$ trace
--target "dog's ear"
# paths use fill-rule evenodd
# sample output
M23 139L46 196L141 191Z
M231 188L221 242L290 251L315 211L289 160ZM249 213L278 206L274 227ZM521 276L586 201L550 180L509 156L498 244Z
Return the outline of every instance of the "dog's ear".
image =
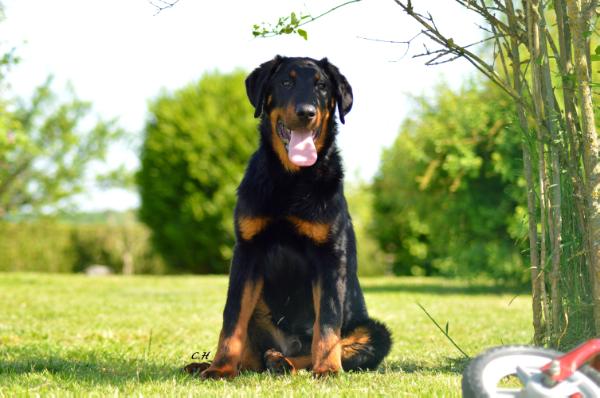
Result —
M352 89L346 78L341 74L336 66L330 63L327 58L324 58L319 62L333 83L334 89L334 97L337 103L340 122L345 123L345 115L351 110L353 102L353 96Z
M251 73L245 80L247 95L251 103L255 109L254 117L260 117L262 113L266 90L268 83L274 72L281 63L283 59L281 56L277 55L275 58L262 64Z

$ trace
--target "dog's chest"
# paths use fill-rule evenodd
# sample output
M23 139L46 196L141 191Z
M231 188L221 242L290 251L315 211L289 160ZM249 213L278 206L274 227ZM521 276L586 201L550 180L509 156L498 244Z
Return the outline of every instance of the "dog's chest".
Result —
M264 281L263 294L266 302L270 309L273 321L279 328L295 334L304 334L311 328L314 321L314 312L312 304L312 282L314 275L313 253L309 250L302 251L297 248L283 244L275 244L267 249L263 263L265 268L263 273Z

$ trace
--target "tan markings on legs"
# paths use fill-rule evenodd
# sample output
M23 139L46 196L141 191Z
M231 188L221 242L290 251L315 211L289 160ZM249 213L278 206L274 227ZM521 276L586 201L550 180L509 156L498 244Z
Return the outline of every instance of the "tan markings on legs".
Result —
M294 216L288 216L287 219L289 221L294 225L299 233L308 237L317 243L321 244L326 242L329 236L331 225L327 223L321 223L306 221Z
M269 372L277 374L292 373L292 374L296 373L296 369L290 361L281 352L274 349L270 349L265 352L264 356L266 368Z
M238 219L238 226L241 237L245 240L251 240L255 236L261 232L270 222L270 218L266 217L249 217L243 216Z
M273 324L271 316L271 312L269 308L262 297L258 301L253 316L253 320L255 323L256 327L266 331L270 334L278 346L282 348L286 346L286 339L283 331L278 328Z
M247 341L244 347L242 354L240 365L240 370L263 371L263 364L260 356L258 352L252 344Z
M248 334L250 335L256 332L266 332L272 337L276 346L283 350L286 345L286 338L284 333L273 324L269 307L261 296L258 300L248 328ZM256 371L263 370L263 363L260 356L261 354L249 341L246 345L246 349L244 352L246 356L242 355L241 369L256 370Z
M291 363L296 370L306 369L310 369L312 366L312 359L311 355L304 355L306 356L291 357L287 357L287 358Z
M313 301L315 312L315 321L313 329L313 335L311 351L312 355L313 374L318 377L325 376L339 372L342 368L341 363L340 329L321 330L320 325L320 312L321 290L320 281L313 286Z
M370 342L370 337L368 329L364 327L358 327L349 335L341 340L342 352L342 358L346 359L351 357L357 354L364 346Z
M231 336L225 336L223 330L221 331L216 355L210 367L202 373L202 378L215 378L232 377L236 375L241 361L247 338L247 331L248 323L262 291L263 281L259 280L256 282L248 281L245 283L241 299L240 308L238 319Z
M312 364L311 355L292 357L286 357L279 349L285 350L288 344L285 333L273 324L270 309L262 297L258 301L254 313L252 317L251 326L269 333L278 349L271 349L267 350L264 355L267 367L267 369L275 373L284 373L289 372L294 373L298 370L311 368ZM248 333L253 333L250 329Z
M298 370L309 369L312 367L312 360L310 355L299 356L295 357L286 357L280 352L273 349L268 349L265 354L266 367L270 371L277 374L288 373L295 374Z

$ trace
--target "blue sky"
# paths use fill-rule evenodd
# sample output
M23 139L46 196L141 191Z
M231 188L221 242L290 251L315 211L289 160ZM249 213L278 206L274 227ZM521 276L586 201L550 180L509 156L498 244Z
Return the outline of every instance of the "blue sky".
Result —
M51 0L3 0L7 18L0 26L0 36L4 45L16 46L22 62L9 76L13 93L25 97L51 73L55 76L55 89L62 90L70 81L80 98L93 102L96 113L106 118L119 117L121 127L140 135L146 115L147 101L157 95L161 89L173 90L199 78L207 71L219 70L225 72L240 68L248 71L277 54L294 56L327 57L340 68L352 85L355 97L354 106L340 132L339 141L349 179L371 179L377 169L382 148L393 142L401 122L411 111L409 95L428 93L442 78L456 86L474 70L465 62L459 61L436 67L424 67L422 58L415 59L410 56L419 52L422 45L416 41L407 56L405 45L371 41L364 38L402 41L414 36L419 29L392 0L365 0L348 6L305 27L309 34L308 42L297 36L256 39L251 34L253 24L272 21L293 11L317 15L342 2L325 0L316 1L270 0L213 2L182 0L174 7L155 15L155 8L145 0ZM451 32L455 41L464 44L476 41L482 36L473 19L451 0L412 1L418 9L431 10L441 31ZM91 188L79 201L83 209L123 209L138 204L137 194L118 190L100 191ZM108 161L137 167L135 147L114 147Z

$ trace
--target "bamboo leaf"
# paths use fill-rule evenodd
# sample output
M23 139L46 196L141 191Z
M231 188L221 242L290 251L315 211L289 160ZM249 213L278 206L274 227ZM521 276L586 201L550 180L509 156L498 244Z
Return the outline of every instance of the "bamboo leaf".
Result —
M298 35L299 35L306 40L308 39L307 34L307 32L306 31L302 29L298 29L297 31Z

